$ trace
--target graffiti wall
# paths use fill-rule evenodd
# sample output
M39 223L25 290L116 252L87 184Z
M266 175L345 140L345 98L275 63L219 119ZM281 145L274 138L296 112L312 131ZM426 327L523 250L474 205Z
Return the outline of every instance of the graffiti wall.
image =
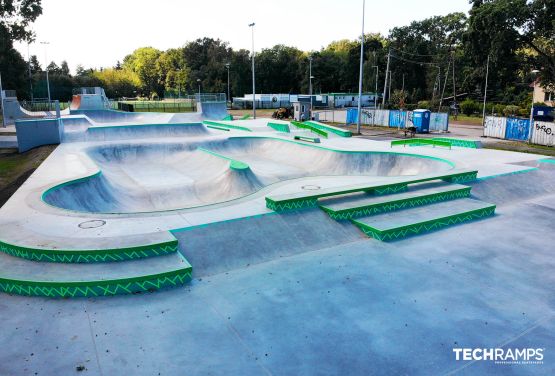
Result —
M505 138L506 129L506 125L507 119L503 117L495 117L491 116L485 118L485 124L484 135L488 137L501 138L501 139Z
M532 135L531 142L535 144L551 146L555 146L555 123L535 121L533 124Z
M508 118L506 122L506 130L505 137L506 139L515 140L527 141L529 139L530 121L529 119Z

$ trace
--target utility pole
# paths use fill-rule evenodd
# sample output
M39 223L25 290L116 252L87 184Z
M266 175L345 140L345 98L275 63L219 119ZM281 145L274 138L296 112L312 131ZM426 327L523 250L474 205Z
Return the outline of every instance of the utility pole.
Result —
M486 110L487 90L488 83L489 69L490 56L488 53L486 68L485 88L484 91L483 111L483 119L482 124L484 128L484 133L485 131L485 120Z
M382 108L384 108L385 110L386 99L388 80L389 71L390 61L391 50L388 51L388 52L388 57L387 62L385 79L383 95L382 102Z
M448 65L446 73L446 75L444 83L439 104L438 112L440 112L445 92L446 86L448 79L449 75L450 61L448 61Z
M453 51L452 55L453 67L452 71L453 87L453 95L454 105L455 117L455 121L457 118L458 113L457 104L456 92L455 73L455 52Z
M372 67L376 69L375 86L374 104L374 109L378 108L377 107L377 99L378 81L379 67L376 65Z
M403 73L402 80L402 92L404 92L405 84L405 73Z
M361 41L360 58L359 81L359 93L358 104L357 134L361 134L362 102L362 96L363 74L363 70L364 48L364 32L365 0L363 0L362 9L362 24Z
M310 120L312 120L313 108L313 100L312 96L313 92L312 83L313 76L312 75L312 63L313 59L312 55L310 56L309 57L309 86L310 106Z
M256 119L256 109L255 80L255 60L254 39L254 28L255 24L254 22L248 25L251 27L252 33L252 78L253 98L253 119Z

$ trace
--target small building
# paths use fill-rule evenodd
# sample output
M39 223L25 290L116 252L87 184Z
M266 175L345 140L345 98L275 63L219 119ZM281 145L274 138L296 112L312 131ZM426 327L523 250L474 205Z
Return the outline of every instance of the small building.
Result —
M354 107L358 107L358 100L359 96L358 93L330 93L327 94L329 101L329 106L335 108ZM380 98L377 93L362 93L362 107L374 107L375 100Z
M302 99L307 99L310 103L310 95L306 94L265 94L256 94L256 108L263 109L277 109L283 107L291 107L295 101L296 102ZM253 94L245 94L244 97L234 97L233 100L232 105L234 109L252 109L253 98ZM328 95L313 95L312 97L313 107L328 107Z
M544 103L548 106L555 107L555 88L545 88L540 85L539 81L535 81L533 84L533 103Z
M297 100L293 102L294 120L299 121L311 120L310 115L311 104L310 103L310 96L299 96Z

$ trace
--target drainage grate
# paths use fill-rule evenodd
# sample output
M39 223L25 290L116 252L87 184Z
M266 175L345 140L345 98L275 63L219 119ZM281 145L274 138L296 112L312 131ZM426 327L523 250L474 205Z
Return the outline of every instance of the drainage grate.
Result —
M78 226L83 229L90 229L100 227L106 224L106 221L102 220L89 220L91 221L86 221L79 224Z

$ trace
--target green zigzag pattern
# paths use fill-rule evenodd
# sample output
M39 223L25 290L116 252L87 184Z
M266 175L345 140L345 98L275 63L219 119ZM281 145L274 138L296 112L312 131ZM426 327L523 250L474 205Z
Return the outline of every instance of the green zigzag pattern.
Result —
M359 217L366 216L403 209L430 204L453 199L468 197L470 193L470 188L463 190L438 194L417 198L412 198L396 202L391 202L365 207L359 207L339 212L335 212L329 209L322 207L323 210L327 212L330 217L335 220L346 220Z
M431 140L444 141L448 142L453 146L471 148L477 148L477 142L470 140L459 139L447 138L443 138L439 137L441 138L434 138Z
M448 181L454 183L462 183L472 181L477 179L477 172L472 172L470 173L458 175L444 179L446 181Z
M158 256L169 254L177 251L178 246L176 241L168 243L164 243L150 246L141 247L136 249L131 248L127 249L104 251L100 250L86 251L70 251L56 250L55 253L51 251L43 251L39 249L33 249L20 247L0 242L0 251L13 256L35 261L46 262L77 263L106 262L120 261Z
M405 191L407 189L407 185L406 184L402 184L400 185L392 185L381 188L377 188L372 190L374 194L379 195L383 195L397 193Z
M64 286L64 282L54 282L43 285L33 285L33 282L23 281L18 281L0 280L0 291L21 295L32 296L41 296L54 298L79 297L92 297L105 296L143 292L181 285L191 280L191 268L187 268L174 275L150 276L146 276L145 280L129 281L98 281L97 284L84 283L80 286L74 282L70 282L71 285Z
M300 199L298 200L283 202L276 202L266 198L266 207L277 212L285 211L290 210L296 210L313 207L317 206L317 198Z
M487 208L480 209L465 213L463 213L440 219L423 223L406 226L401 228L388 231L381 231L374 229L372 227L356 222L354 222L366 235L382 241L386 241L397 240L409 236L432 231L445 227L473 220L482 218L493 215L495 211L495 206Z

